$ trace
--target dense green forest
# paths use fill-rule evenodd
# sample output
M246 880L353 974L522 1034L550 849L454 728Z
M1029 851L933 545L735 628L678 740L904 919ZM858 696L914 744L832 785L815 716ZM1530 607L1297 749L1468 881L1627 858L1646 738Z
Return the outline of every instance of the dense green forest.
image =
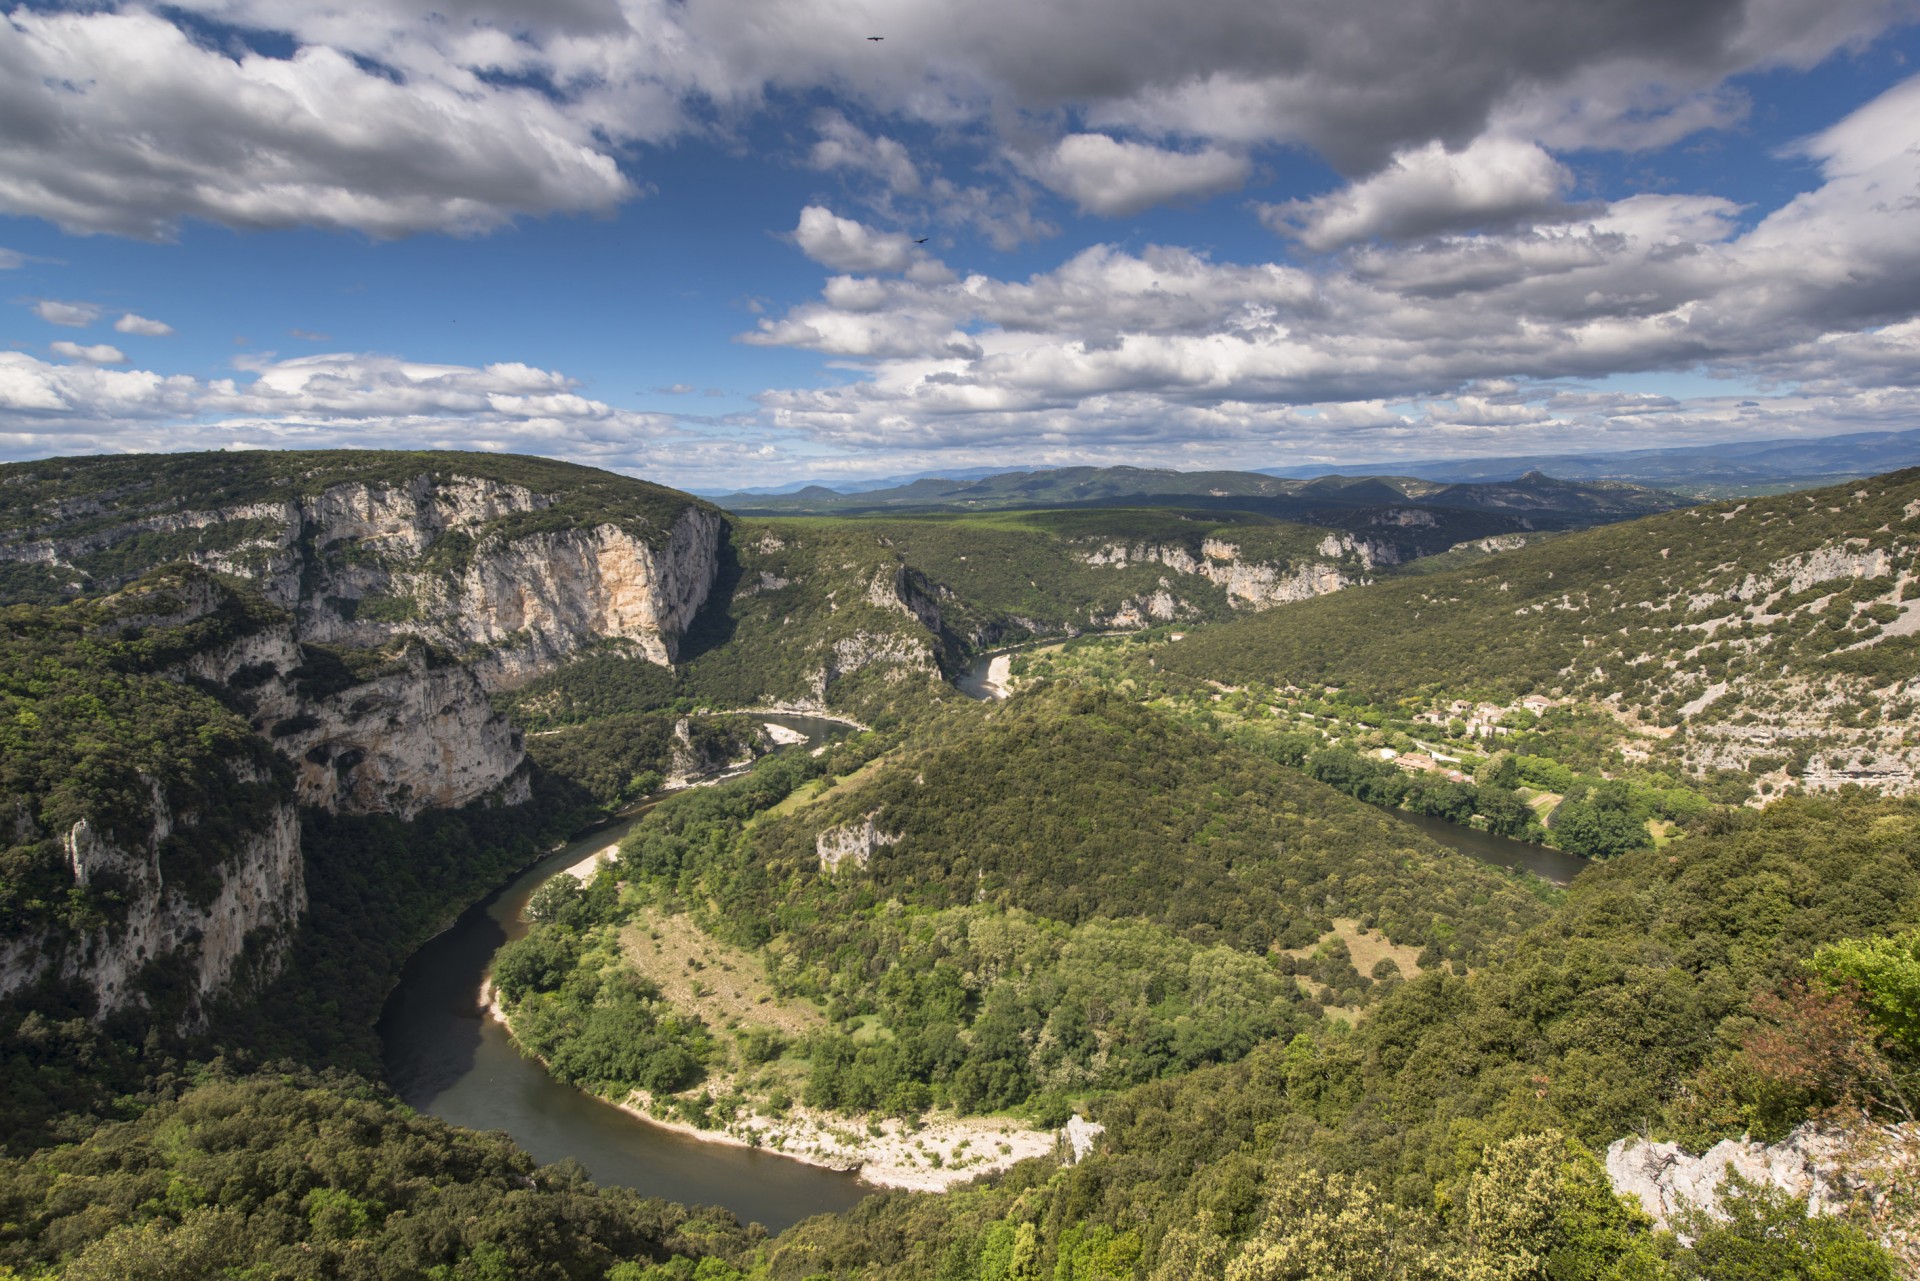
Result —
M645 909L689 914L707 933L755 955L778 994L813 1001L828 1018L805 1045L804 1101L841 1112L1027 1109L1056 1125L1076 1099L1242 1057L1260 1042L1308 1030L1325 1002L1362 1007L1405 977L1393 962L1376 974L1357 973L1343 945L1314 953L1342 916L1418 957L1417 967L1475 964L1546 913L1539 897L1326 788L1126 699L1060 688L981 714L975 707L922 727L900 749L817 795L789 793L829 766L795 760L767 762L754 778L661 805L625 841L618 863L584 891L557 881L532 934L503 952L496 977L529 1044L564 1073L618 1099L634 1087L665 1094L699 1084L701 1066L751 1068L751 1054L730 1056L695 1010L667 1011L628 966L617 936ZM819 844L845 832L874 834L849 863L825 867Z
M1909 1017L1920 990L1913 967L1884 964L1865 1019L1836 1023L1825 1014L1858 1007L1839 985L1809 1003L1802 985L1821 946L1902 929L1920 943L1920 805L1859 796L1783 800L1761 813L1721 813L1679 859L1647 850L1583 875L1551 916L1465 978L1441 967L1393 990L1358 1028L1326 1027L1168 1082L1151 1084L1097 1103L1092 1114L1108 1126L1101 1153L1067 1170L1028 1165L1001 1182L936 1199L889 1194L842 1218L814 1220L775 1241L764 1275L973 1278L1420 1276L1796 1278L1894 1276L1859 1236L1757 1193L1731 1222L1698 1228L1692 1250L1654 1233L1606 1192L1593 1152L1638 1129L1704 1142L1744 1130L1775 1138L1812 1108L1884 1098L1886 1080L1914 1089L1920 1054ZM1313 1271L1313 1258L1347 1260L1348 1271ZM1253 1258L1269 1247L1283 1256L1264 1269ZM1809 1056L1830 1069L1808 1077Z
M76 1143L0 1162L0 1277L57 1276L75 1281L195 1281L221 1277L451 1281L594 1281L673 1256L744 1257L756 1240L723 1212L695 1210L592 1185L573 1165L539 1166L501 1134L475 1134L399 1108L360 1078L295 1070L238 1075L217 1065L199 1069L179 1093L126 1120L108 1121Z
M1920 1179L1882 1174L1879 1201L1846 1192L1830 1218L1773 1189L1733 1186L1720 1219L1682 1217L1663 1231L1611 1190L1602 1154L1630 1134L1701 1148L1741 1133L1773 1141L1816 1119L1855 1173L1920 1104L1920 801L1801 789L1827 759L1908 750L1918 472L1832 490L1683 511L1554 539L1239 619L1220 584L1153 559L1094 564L1103 547L1235 548L1249 563L1365 565L1303 525L1183 507L727 521L720 579L669 668L606 648L494 697L526 743L525 801L397 817L299 812L308 907L291 939L254 938L223 1000L197 1003L178 957L141 972L138 1000L107 1018L57 965L0 1004L0 1278L521 1278L700 1281L934 1278L938 1281L1733 1280L1913 1277L1920 1260L1873 1244L1920 1215ZM205 899L225 855L291 796L288 766L247 722L245 692L186 677L184 661L288 616L209 574L152 565L266 535L242 509L342 483L459 475L528 487L554 500L491 530L502 537L611 519L653 536L691 500L653 486L539 460L343 453L219 456L230 464L70 459L9 467L0 538L64 537L148 522L71 573L9 559L0 614L0 774L14 818L0 865L0 939L81 948L112 938L130 887L108 872L80 884L71 837L79 821L153 857L168 886ZM655 807L596 878L551 881L493 973L519 1039L562 1079L698 1126L809 1109L868 1132L960 1114L1052 1128L1077 1112L1106 1127L1078 1162L1040 1156L942 1196L891 1192L771 1238L724 1215L645 1200L411 1111L386 1092L375 1021L404 960L462 909L573 832L683 773L765 753L749 773ZM1601 858L1564 891L1456 855L1371 806L1392 805ZM983 646L1085 631L1162 590L1179 624L1020 656L1010 701L967 701L945 679ZM821 749L774 752L748 707L797 699L846 709L873 728ZM292 680L308 696L452 653L305 645ZM168 522L186 508L227 511L215 525Z

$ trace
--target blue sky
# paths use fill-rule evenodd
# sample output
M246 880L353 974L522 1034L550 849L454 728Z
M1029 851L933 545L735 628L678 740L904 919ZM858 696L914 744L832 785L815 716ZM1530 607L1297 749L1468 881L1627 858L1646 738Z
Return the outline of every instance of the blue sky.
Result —
M1592 450L1920 426L1920 33L1913 4L1867 0L1456 0L1049 0L830 4L812 0L461 0L194 0L177 7L20 5L0 32L0 457L153 449L403 445L502 448L572 458L703 490L978 466L1088 462L1203 467Z

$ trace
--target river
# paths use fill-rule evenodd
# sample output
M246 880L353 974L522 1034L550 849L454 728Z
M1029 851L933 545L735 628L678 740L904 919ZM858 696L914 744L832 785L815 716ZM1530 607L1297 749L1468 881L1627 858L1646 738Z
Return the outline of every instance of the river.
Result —
M1436 841L1483 863L1532 874L1563 888L1581 871L1590 865L1589 861L1550 847L1511 839L1450 822L1440 818L1395 808L1380 806L1382 812L1419 830Z
M542 1163L575 1157L597 1182L681 1202L715 1204L775 1232L814 1214L847 1209L872 1191L852 1176L731 1144L706 1143L647 1123L551 1077L538 1062L521 1054L499 1023L483 1014L478 995L499 947L526 934L525 907L543 881L622 838L658 796L628 816L584 834L463 913L452 927L424 945L407 963L379 1021L388 1080L405 1103L449 1122L479 1130L503 1130ZM810 744L847 730L847 726L815 718L768 714L760 718L808 734Z
M577 837L462 914L452 927L424 945L408 962L379 1022L389 1083L407 1104L454 1124L481 1130L503 1130L541 1162L575 1157L597 1182L686 1203L714 1204L777 1232L807 1216L849 1208L872 1191L852 1176L739 1146L702 1142L647 1123L550 1076L538 1062L522 1055L498 1022L484 1015L478 997L498 948L527 933L525 907L541 883L620 839L661 797L653 797L627 816ZM1479 862L1525 871L1564 886L1586 863L1556 850L1503 838L1422 815L1391 809L1382 811ZM815 718L769 714L762 718L806 734L810 745L846 731L848 726ZM996 697L984 684L992 654L978 657L958 686L976 698Z

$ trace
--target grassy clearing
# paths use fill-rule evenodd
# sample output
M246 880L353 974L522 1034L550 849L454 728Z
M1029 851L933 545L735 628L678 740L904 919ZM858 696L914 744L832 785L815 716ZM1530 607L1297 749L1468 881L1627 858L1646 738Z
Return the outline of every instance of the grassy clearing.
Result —
M875 773L888 761L889 757L879 757L863 765L858 769L836 780L814 780L796 790L782 801L755 816L747 826L751 827L786 816L817 802L824 801L852 790Z
M765 978L761 963L751 953L715 939L698 928L689 916L642 909L620 933L621 954L636 971L658 986L664 998L675 1008L697 1011L715 1029L757 1026L771 1028L790 1038L804 1036L826 1024L823 1015L810 1001L780 998Z

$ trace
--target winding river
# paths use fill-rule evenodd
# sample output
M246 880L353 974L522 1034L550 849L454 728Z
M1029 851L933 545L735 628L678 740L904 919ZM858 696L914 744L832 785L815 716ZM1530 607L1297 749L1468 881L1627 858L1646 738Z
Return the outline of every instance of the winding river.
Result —
M424 945L407 963L379 1021L388 1080L403 1101L458 1126L504 1131L543 1163L574 1157L597 1182L685 1203L716 1204L776 1232L814 1214L848 1209L872 1190L851 1176L731 1144L707 1143L647 1123L551 1077L537 1061L522 1056L500 1024L483 1013L478 997L498 948L528 932L524 909L540 884L619 840L662 796L654 796L626 816L581 835L463 913L453 926ZM1405 811L1385 810L1390 816L1483 863L1527 871L1563 886L1585 863L1553 849L1521 843ZM769 713L761 718L806 735L809 745L845 732L846 725L817 718ZM987 670L1001 650L980 656L956 685L977 699L998 697Z
M847 1209L872 1190L851 1176L743 1147L703 1142L647 1123L551 1077L537 1061L521 1055L500 1023L484 1015L478 997L497 949L527 932L525 909L534 891L549 878L619 840L660 797L651 798L633 813L571 841L462 914L452 927L424 945L407 963L379 1021L389 1082L405 1103L449 1122L479 1130L503 1130L543 1163L573 1156L601 1184L629 1187L649 1196L723 1206L742 1219L778 1231L810 1215ZM816 718L766 714L761 719L807 734L809 743L847 731L845 725Z
M1437 817L1389 807L1376 807L1391 817L1416 828L1437 842L1486 864L1529 873L1560 887L1568 885L1579 872L1590 865L1588 860L1548 846L1519 841L1450 822Z

